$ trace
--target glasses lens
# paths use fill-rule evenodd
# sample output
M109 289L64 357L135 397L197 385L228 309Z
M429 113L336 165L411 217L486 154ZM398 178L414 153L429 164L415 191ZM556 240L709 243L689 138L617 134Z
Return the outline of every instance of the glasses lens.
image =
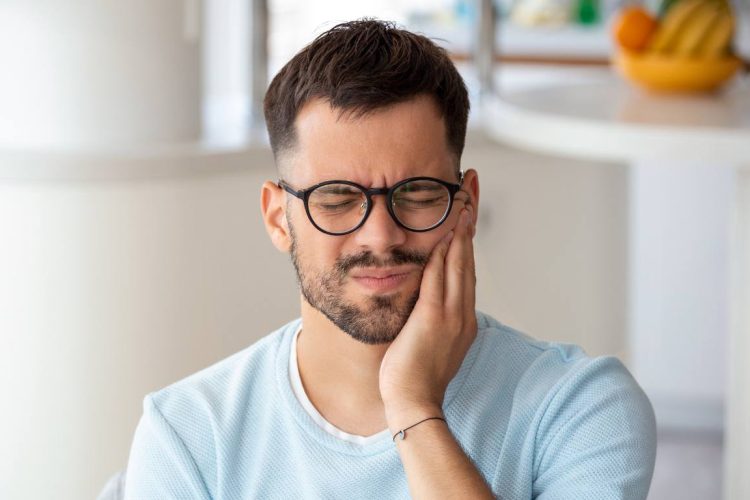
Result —
M361 221L365 214L367 206L367 200L364 192L356 187L347 184L334 183L321 186L311 192L307 202L310 215L317 226L330 233L344 233L356 227Z
M429 180L413 180L402 185L394 192L392 200L394 213L401 223L410 229L421 230L429 229L442 222L449 209L450 201L450 193L447 187L437 182Z

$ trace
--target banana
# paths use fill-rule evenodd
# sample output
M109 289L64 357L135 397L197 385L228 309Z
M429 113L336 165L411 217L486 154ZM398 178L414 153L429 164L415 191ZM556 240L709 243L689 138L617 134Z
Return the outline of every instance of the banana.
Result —
M657 52L671 52L673 46L678 38L686 22L707 0L680 0L667 11L665 16L656 32L655 32L647 50Z
M715 21L708 33L706 34L703 42L694 54L702 58L718 57L727 52L734 34L735 26L735 18L728 9L722 9L722 13L719 19Z
M722 17L722 10L718 3L713 1L705 1L694 10L683 23L677 35L673 40L671 46L671 53L678 56L691 56L699 49L714 25Z

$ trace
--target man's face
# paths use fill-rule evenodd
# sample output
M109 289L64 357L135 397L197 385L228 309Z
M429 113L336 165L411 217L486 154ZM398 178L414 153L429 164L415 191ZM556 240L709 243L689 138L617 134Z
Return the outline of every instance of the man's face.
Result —
M286 216L291 238L291 255L304 299L350 336L367 344L388 343L395 339L408 318L418 298L422 272L432 250L439 240L454 227L465 195L459 192L448 219L436 229L421 233L409 231L398 226L387 211L385 196L375 194L371 213L363 226L348 235L334 236L319 232L307 218L302 200L287 194ZM408 177L427 176L457 184L455 160L447 145L444 123L431 99L420 97L358 118L342 115L323 100L310 101L301 110L296 120L297 146L285 159L285 180L297 190L328 180L349 180L367 188L390 186Z

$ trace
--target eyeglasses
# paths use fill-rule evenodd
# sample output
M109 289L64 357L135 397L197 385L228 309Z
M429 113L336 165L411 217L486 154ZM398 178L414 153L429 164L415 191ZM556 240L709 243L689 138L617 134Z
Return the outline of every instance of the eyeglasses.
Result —
M459 184L453 184L439 179L428 177L416 177L405 179L390 187L368 189L353 182L341 180L332 180L323 182L302 190L296 190L280 179L278 186L303 201L307 215L311 223L321 232L331 235L343 235L353 232L362 226L370 214L373 206L372 195L386 195L387 210L398 226L413 232L425 232L436 228L445 221L451 210L455 194L460 190L463 180L463 172L459 172Z

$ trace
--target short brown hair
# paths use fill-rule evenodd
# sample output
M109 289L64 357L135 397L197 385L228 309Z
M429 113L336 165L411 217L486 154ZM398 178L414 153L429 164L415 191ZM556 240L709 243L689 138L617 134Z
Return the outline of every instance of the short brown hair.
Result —
M370 19L362 19L340 24L323 33L293 57L272 80L264 100L264 113L272 150L277 158L281 151L293 148L296 142L294 122L301 107L311 99L321 98L327 100L333 108L358 116L425 94L433 98L445 122L448 145L459 161L463 151L470 104L465 84L445 50L426 37L398 28L394 23Z

